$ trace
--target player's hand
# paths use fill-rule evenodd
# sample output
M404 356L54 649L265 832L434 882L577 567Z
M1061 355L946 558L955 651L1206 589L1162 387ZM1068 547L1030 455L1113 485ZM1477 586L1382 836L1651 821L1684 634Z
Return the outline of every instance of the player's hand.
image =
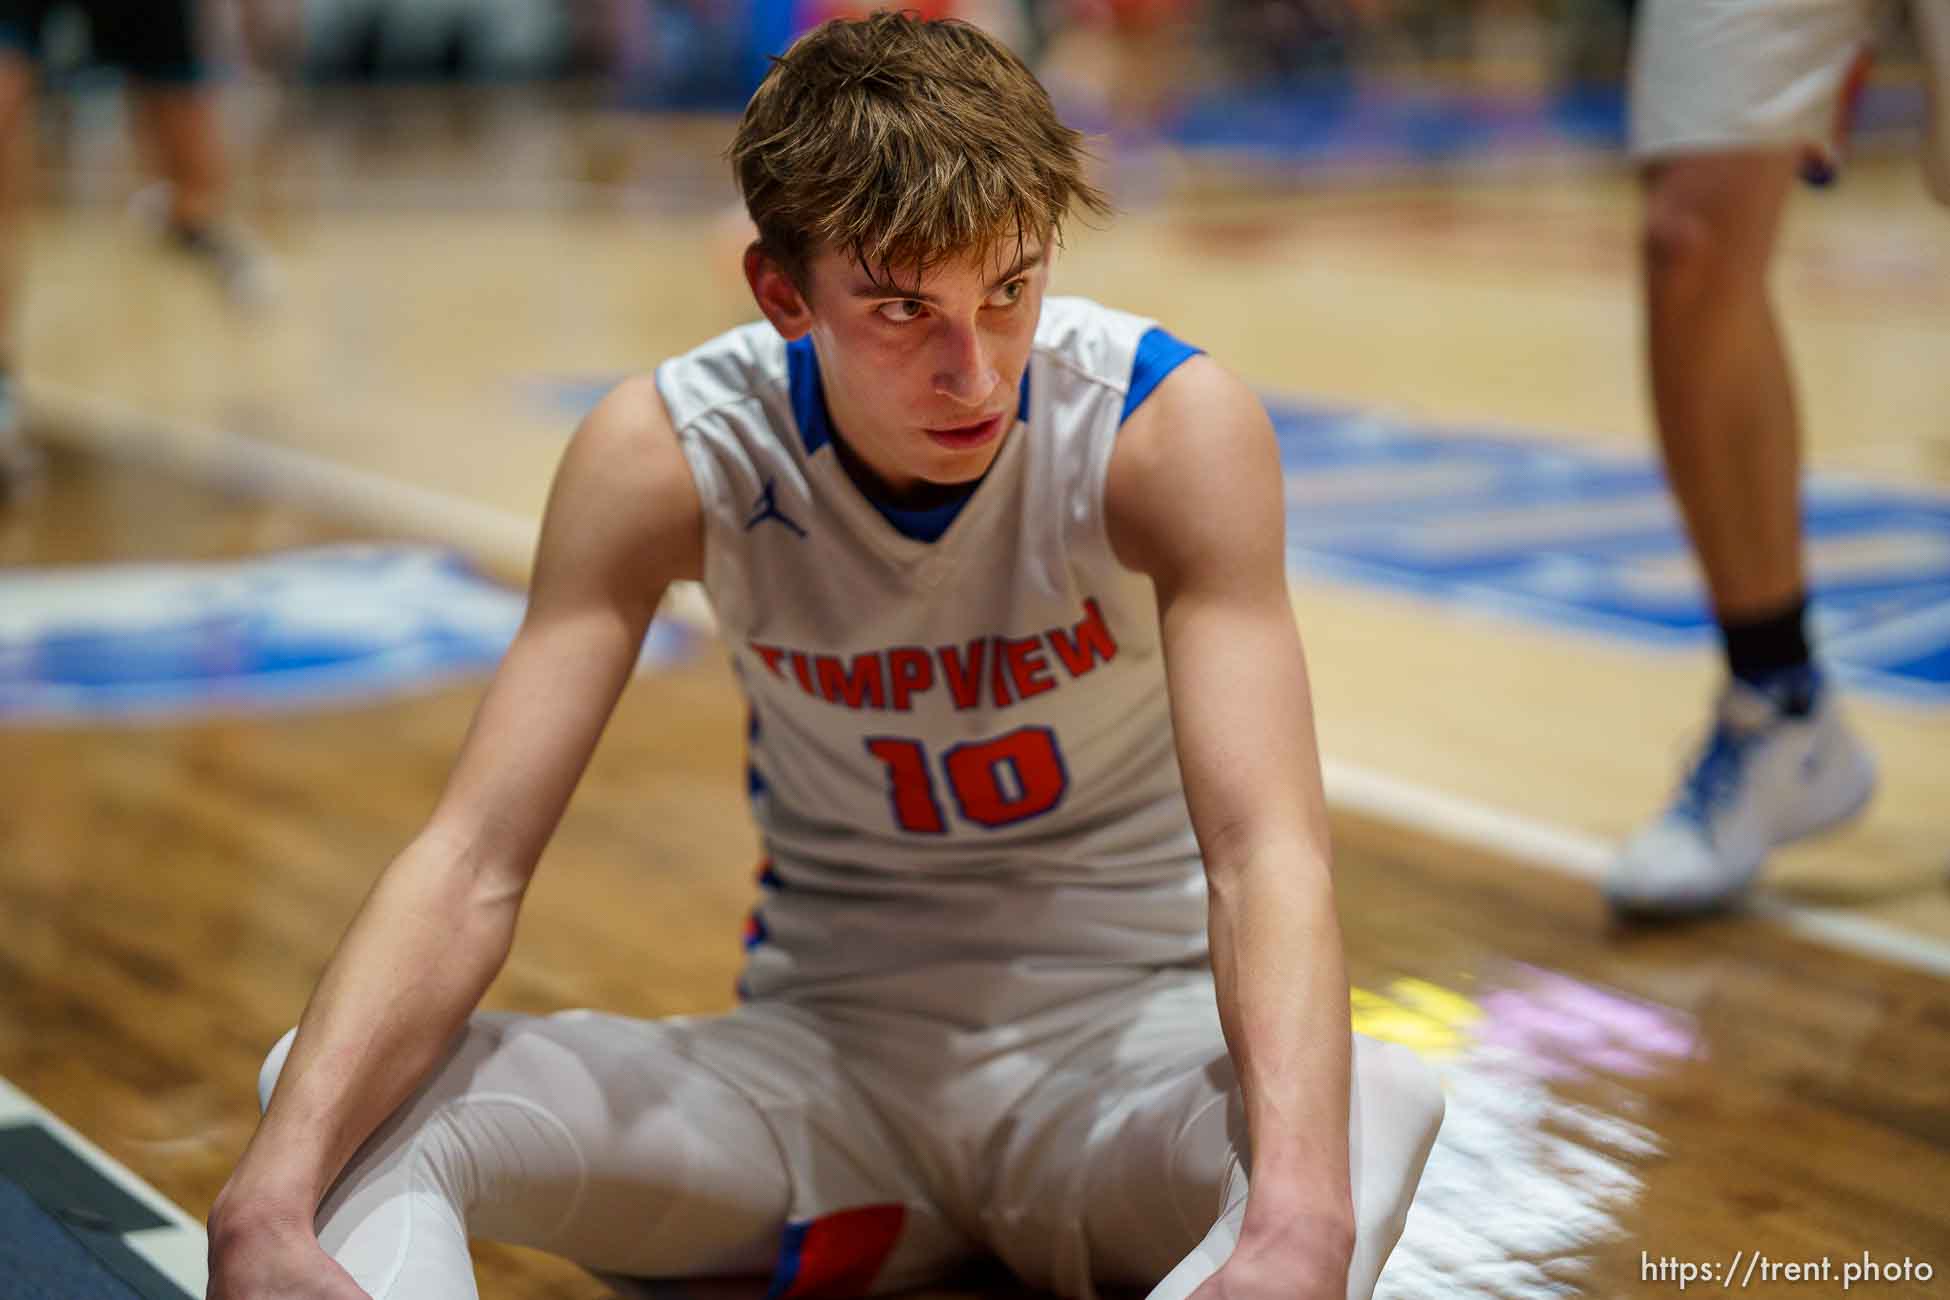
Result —
M210 1278L205 1300L371 1300L367 1293L321 1248L309 1223L258 1216L256 1222L237 1222L252 1216L226 1210L223 1196L211 1216L209 1261Z
M1235 1251L1234 1257L1195 1291L1189 1300L1346 1300L1346 1266L1337 1269L1321 1267L1319 1261L1241 1261Z
M1346 1300L1351 1240L1338 1234L1326 1238L1303 1230L1286 1232L1276 1238L1243 1233L1227 1262L1192 1294L1189 1300Z

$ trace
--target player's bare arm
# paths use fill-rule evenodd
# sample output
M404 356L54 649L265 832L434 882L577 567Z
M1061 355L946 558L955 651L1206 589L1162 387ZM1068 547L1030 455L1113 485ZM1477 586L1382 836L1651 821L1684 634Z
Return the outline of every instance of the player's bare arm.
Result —
M1179 762L1210 888L1210 941L1221 1019L1245 1098L1252 1157L1252 1191L1234 1260L1212 1280L1218 1294L1244 1294L1254 1266L1285 1295L1343 1295L1354 1220L1349 1183L1348 1111L1350 1034L1348 992L1330 876L1330 846L1304 659L1284 578L1284 491L1274 436L1263 409L1244 384L1205 357L1180 366L1121 431L1108 473L1106 500L1111 542L1120 560L1151 577L1156 587Z
M657 605L669 582L701 573L702 524L696 490L654 383L646 377L620 385L583 424L565 454L548 502L525 621L483 698L444 792L423 831L381 874L321 976L266 1116L211 1214L213 1296L253 1296L257 1284L243 1279L227 1291L224 1279L251 1270L232 1259L262 1253L264 1241L282 1236L311 1241L312 1214L351 1153L424 1077L506 961L525 888L628 678Z

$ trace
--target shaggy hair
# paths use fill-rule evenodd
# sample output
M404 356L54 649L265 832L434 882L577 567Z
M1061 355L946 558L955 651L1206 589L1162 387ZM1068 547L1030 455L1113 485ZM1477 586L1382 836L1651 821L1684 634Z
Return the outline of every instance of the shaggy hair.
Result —
M924 21L909 13L878 12L864 19L829 21L797 41L772 67L749 103L728 154L762 248L803 287L809 261L823 249L846 252L877 280L891 284L900 272L918 276L941 262L985 251L1003 240L1060 242L1062 221L1076 205L1107 216L1107 200L1085 178L1082 136L1059 122L1046 91L1018 58L983 32L959 20Z

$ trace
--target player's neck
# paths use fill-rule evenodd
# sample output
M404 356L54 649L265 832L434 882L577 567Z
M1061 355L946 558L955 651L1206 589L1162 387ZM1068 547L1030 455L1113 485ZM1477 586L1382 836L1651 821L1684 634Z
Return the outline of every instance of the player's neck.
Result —
M974 492L986 476L961 483L938 483L916 478L897 485L879 473L849 445L843 434L835 427L831 432L833 445L843 469L858 489L872 501L901 510L927 510L965 499Z

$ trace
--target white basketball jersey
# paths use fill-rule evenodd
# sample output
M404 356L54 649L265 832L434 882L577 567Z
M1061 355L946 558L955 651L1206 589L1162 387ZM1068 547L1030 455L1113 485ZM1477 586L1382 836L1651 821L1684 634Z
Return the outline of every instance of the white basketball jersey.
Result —
M661 367L656 377L705 506L705 586L750 704L751 801L770 859L748 938L746 995L815 994L886 974L1015 961L1054 967L1152 966L1201 960L1205 950L1205 886L1177 768L1152 584L1114 559L1103 519L1104 476L1120 424L1151 387L1191 351L1145 320L1077 298L1045 301L1017 419L987 476L934 541L920 539L862 493L837 459L811 342L785 343L766 322L738 328Z

